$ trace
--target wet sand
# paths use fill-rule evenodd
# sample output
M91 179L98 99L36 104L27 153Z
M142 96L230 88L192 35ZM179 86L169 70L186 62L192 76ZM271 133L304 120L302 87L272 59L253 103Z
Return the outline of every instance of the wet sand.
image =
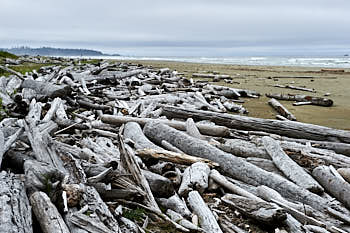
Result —
M275 119L276 112L267 103L269 99L264 95L267 93L302 94L323 97L332 99L335 104L331 107L325 107L309 105L303 106L293 106L291 101L279 101L295 115L298 121L326 126L334 128L350 130L350 69L345 69L345 73L320 72L321 68L313 67L266 66L221 65L219 64L206 64L179 62L157 61L129 61L133 63L138 63L146 65L151 65L155 68L162 68L166 67L184 74L187 78L191 78L192 73L200 73L216 71L220 74L227 74L233 77L233 81L239 83L229 84L222 82L217 82L214 84L230 86L237 88L254 90L260 92L262 96L258 99L243 98L246 102L242 105L247 108L249 112L248 116L272 119ZM316 93L274 87L272 86L277 84L284 85L302 86L315 89ZM312 76L313 78L284 78L300 76L298 77ZM326 93L332 93L327 97L323 96ZM277 76L282 76L283 78L272 78Z

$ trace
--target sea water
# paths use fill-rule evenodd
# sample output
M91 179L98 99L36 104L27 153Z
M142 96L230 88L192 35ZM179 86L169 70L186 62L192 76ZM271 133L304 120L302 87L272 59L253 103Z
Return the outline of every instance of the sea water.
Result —
M200 63L219 64L249 65L266 66L292 66L315 67L321 67L344 68L350 68L350 56L326 57L293 57L289 56L283 57L266 56L252 57L187 57L145 56L103 56L99 57L88 57L91 58L127 60L134 60L157 61L165 61L188 62Z

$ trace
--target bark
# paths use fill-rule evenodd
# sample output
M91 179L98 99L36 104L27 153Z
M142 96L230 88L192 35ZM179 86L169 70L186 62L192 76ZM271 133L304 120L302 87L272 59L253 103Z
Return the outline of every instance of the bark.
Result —
M335 176L334 175L328 167L324 166L320 166L316 168L315 168L312 173L315 178L319 181L322 186L338 200L344 204L347 208L350 208L350 184L340 179Z
M51 201L50 199L45 193L41 192L36 192L32 194L30 198L30 202L32 206L34 214L35 214L36 218L40 224L43 233L70 233L70 232L67 226L62 217L55 206Z
M314 105L329 107L333 105L333 100L324 98L322 97L318 97L303 95L298 95L290 94L286 95L282 94L266 94L267 97L274 98L280 100L285 100L303 102L310 102Z
M296 117L285 108L280 102L273 98L271 99L270 99L268 103L279 113L284 117L290 120L295 121L296 121Z
M141 125L142 126L146 124L148 122L154 122L152 121L158 122L169 125L170 126L179 130L185 131L186 129L186 124L185 122L177 121L173 121L158 119L141 118L131 117L127 117L123 116L123 117L118 116L106 115L102 115L101 120L103 121L102 122L111 124L116 125L121 125L128 122L135 122ZM206 124L201 124L197 123L196 125L201 133L205 135L217 136L222 137L226 137L230 135L230 132L228 128L222 126L218 126Z
M213 214L197 191L191 191L188 196L188 202L190 206L196 215L198 215L199 219L200 225L203 229L205 232L216 233L222 233L222 231L220 227Z
M262 223L267 224L270 226L279 224L287 218L285 211L283 209L272 204L264 201L259 201L231 194L227 194L221 198L222 201L231 207L239 211L244 215L254 219Z
M266 136L261 139L267 152L270 156L276 166L282 171L285 176L294 182L298 185L312 192L317 193L321 193L324 191L322 187L301 167L295 162L284 152L279 143L270 137Z
M198 156L217 162L222 170L232 177L239 179L247 183L257 185L259 184L268 186L282 193L286 197L308 204L319 209L325 205L326 201L317 195L310 192L300 187L278 175L268 172L253 165L236 156L226 153L216 148L201 140L191 137L186 134L163 124L151 123L147 123L144 129L146 136L159 143L162 139L168 141L185 152L191 155Z
M187 194L191 191L196 190L200 193L203 193L208 187L208 182L210 170L209 166L204 163L199 162L192 164L190 167L186 168L183 174L182 181L180 186L178 192L180 196L187 196Z
M209 112L210 111L193 110L169 106L163 106L163 115L164 115L170 118L179 118L186 119L191 116L195 120L210 120L220 125L243 130L262 131L290 137L307 139L321 141L328 141L350 143L350 132L345 130L339 130L317 125L310 124L291 121L283 121L264 119L242 116L229 114Z
M17 233L33 233L32 224L32 219L31 208L25 190L24 183L21 179L21 175L16 175L2 171L0 174L0 232Z

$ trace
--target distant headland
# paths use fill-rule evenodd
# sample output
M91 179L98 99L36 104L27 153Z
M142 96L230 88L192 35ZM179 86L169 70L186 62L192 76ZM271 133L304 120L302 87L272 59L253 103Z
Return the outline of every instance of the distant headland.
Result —
M101 52L101 51L86 49L77 49L59 48L47 47L33 48L25 46L20 46L22 47L4 48L0 48L0 50L4 51L9 52L16 55L25 55L38 56L36 55L45 56L120 56L120 54L106 54Z

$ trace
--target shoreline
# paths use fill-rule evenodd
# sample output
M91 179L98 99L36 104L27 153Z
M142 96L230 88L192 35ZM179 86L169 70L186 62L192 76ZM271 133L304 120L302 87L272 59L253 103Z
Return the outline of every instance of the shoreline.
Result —
M308 105L304 106L293 106L291 101L280 101L288 110L294 114L299 122L311 123L334 128L350 130L350 97L350 93L347 87L350 87L350 69L345 69L344 73L321 72L320 70L326 67L302 67L280 66L262 66L240 65L218 64L165 61L126 60L113 59L120 62L128 62L136 64L150 65L156 68L162 68L166 67L184 74L185 77L190 78L193 73L210 72L214 71L220 74L227 74L234 77L233 81L237 83L229 84L222 82L215 82L214 84L227 86L244 89L254 90L261 93L261 97L257 99L244 98L245 102L243 105L249 112L248 116L270 119L275 119L276 112L267 104L269 98L264 96L267 93L303 94L328 98L334 100L334 106L330 107L324 107ZM291 84L297 86L304 86L308 88L314 88L316 93L307 92L274 87L277 84L284 85ZM314 78L292 78L292 76L311 76ZM289 76L286 78L273 78L278 76ZM326 93L332 93L327 97L323 96Z

